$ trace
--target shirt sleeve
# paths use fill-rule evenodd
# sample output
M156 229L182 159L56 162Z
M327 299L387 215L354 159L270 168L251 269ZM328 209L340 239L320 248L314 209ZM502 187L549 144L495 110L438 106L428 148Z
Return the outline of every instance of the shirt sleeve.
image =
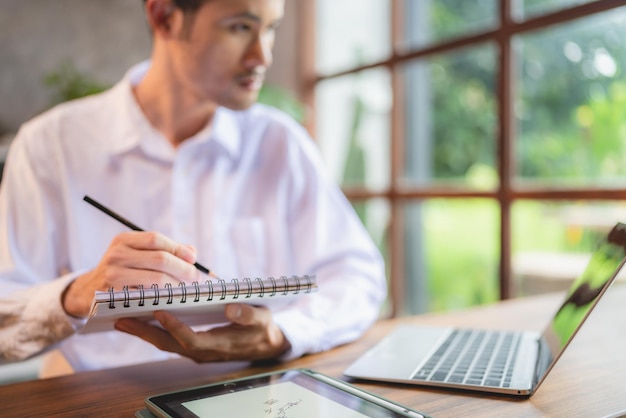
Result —
M65 312L61 304L61 295L69 283L74 279L72 274L54 281L15 292L0 301L0 352L5 361L14 361L23 360L51 348L57 343L73 334L78 327L82 324L83 320L72 321Z
M296 268L301 274L316 274L319 291L299 299L288 309L274 312L274 319L292 345L291 349L283 357L284 361L310 353L320 352L356 339L378 319L381 307L386 297L387 287L382 256L351 205L339 188L327 177L313 141L302 141L302 153L292 154L291 191L289 227Z
M49 178L50 169L55 163L52 158L41 158L40 150L34 153L28 151L27 132L22 131L14 140L8 155L0 195L0 359L4 361L22 360L50 348L73 333L79 324L66 314L61 304L61 296L66 287L78 274L61 275L64 254L56 250L63 246L51 244L60 235L53 225L62 225L63 221L55 217L60 206L53 196L58 195L58 190L51 188L44 179ZM45 187L38 187L42 182Z

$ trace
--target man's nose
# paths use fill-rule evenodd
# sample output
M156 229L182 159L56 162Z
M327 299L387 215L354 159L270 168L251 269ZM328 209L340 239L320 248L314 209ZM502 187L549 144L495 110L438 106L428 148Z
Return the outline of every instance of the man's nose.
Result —
M248 68L254 68L263 67L267 68L271 65L273 58L272 52L273 42L273 36L260 34L260 35L256 36L249 46L245 59L244 65Z

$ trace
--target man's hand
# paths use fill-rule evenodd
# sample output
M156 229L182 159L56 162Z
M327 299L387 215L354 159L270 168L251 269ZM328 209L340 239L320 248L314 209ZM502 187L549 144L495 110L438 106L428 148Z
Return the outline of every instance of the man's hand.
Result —
M162 350L177 353L189 358L199 363L217 361L247 361L271 359L275 358L286 352L291 346L282 332L272 320L271 311L265 307L255 307L243 304L230 304L225 307L225 313L228 320L232 322L228 325L201 332L196 332L169 313L164 311L158 311L154 313L155 318L159 321L163 328L150 325L134 319L121 319L116 322L116 329L136 336L152 344Z
M141 284L148 287L155 283L161 287L166 283L191 282L198 279L199 272L194 266L196 255L195 249L187 245L180 244L156 232L137 232L133 231L120 234L115 237L98 265L95 269L79 277L70 284L64 293L62 299L63 307L68 314L79 318L88 316L95 291L107 291L111 286L119 290L124 286L135 287Z

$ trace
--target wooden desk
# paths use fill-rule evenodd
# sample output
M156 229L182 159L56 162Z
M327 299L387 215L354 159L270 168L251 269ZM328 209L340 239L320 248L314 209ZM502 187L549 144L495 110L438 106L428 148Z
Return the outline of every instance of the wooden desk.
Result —
M508 301L457 313L421 316L381 321L359 341L322 354L304 357L288 364L250 367L245 363L230 363L197 365L185 359L93 372L86 372L68 376L0 386L0 402L3 416L65 416L130 417L143 406L143 399L149 395L284 368L307 367L339 377L346 366L399 323L412 323L424 325L447 324L492 328L539 329L545 325L545 319L556 310L562 296L545 295L524 299ZM626 285L621 284L612 287L547 379L533 397L521 399L457 391L411 387L391 384L356 382L360 387L437 417L500 417L504 416L545 417L598 417L626 415L626 327L624 301L626 297Z

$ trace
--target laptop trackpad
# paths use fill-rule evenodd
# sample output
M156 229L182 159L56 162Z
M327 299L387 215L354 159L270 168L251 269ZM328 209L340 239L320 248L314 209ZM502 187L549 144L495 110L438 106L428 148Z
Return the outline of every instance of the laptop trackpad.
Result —
M451 332L451 328L429 327L400 326L387 336L348 367L344 373L347 376L367 378L400 379L409 379L424 359L431 354L434 350Z

